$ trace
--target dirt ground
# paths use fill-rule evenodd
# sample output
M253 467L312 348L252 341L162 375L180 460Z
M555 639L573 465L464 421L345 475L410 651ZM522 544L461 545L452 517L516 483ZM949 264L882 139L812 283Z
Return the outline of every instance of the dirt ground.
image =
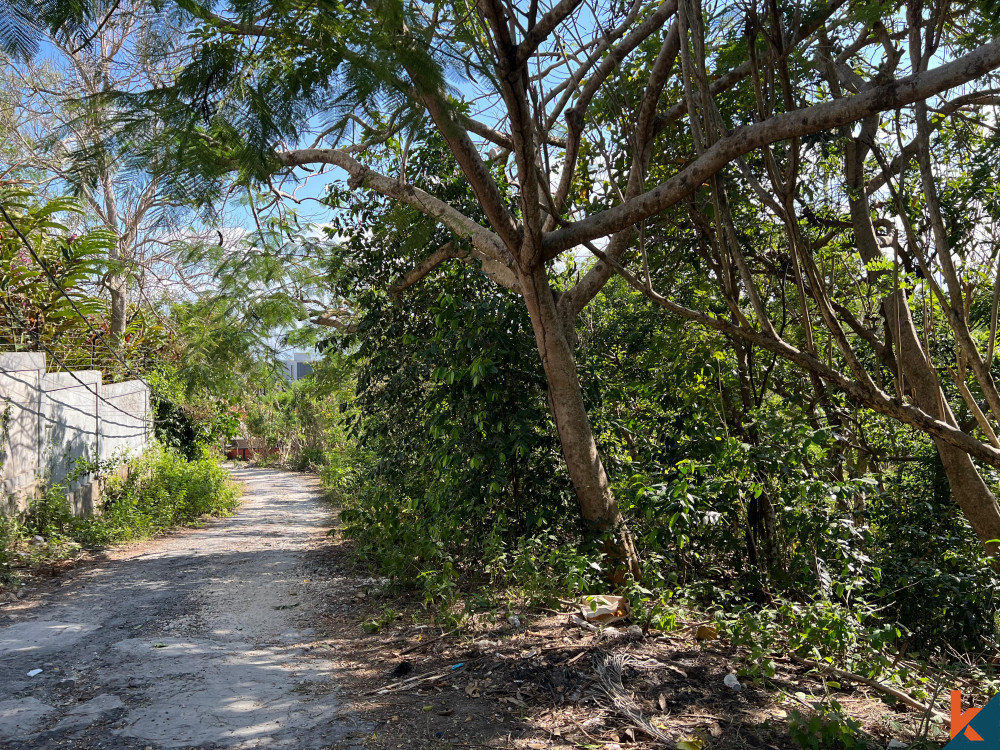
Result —
M119 548L32 583L19 600L0 607L0 747L21 750L41 748L436 748L459 747L583 748L726 748L792 748L787 717L831 690L847 713L862 724L873 747L886 747L891 740L909 742L923 717L912 708L888 706L862 686L830 687L799 665L786 662L767 684L741 677L739 692L725 685L725 676L737 670L736 653L721 639L698 639L696 625L665 634L621 627L616 637L567 625L567 613L523 612L510 622L506 612L480 613L455 633L431 627L419 603L356 570L347 543L325 534L334 522L312 476L245 467L234 474L247 488L238 514L143 544ZM365 632L364 622L382 619L380 632Z

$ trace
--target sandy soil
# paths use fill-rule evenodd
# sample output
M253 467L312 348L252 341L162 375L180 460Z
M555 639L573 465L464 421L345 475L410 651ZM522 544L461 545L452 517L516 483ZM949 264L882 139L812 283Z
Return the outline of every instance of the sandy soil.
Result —
M371 730L350 714L338 692L331 649L314 649L315 635L304 623L316 622L321 604L318 587L327 592L339 582L313 553L324 541L332 519L313 478L288 472L242 469L234 474L246 487L243 505L236 516L113 553L95 565L85 566L0 611L0 748L33 748L356 748Z

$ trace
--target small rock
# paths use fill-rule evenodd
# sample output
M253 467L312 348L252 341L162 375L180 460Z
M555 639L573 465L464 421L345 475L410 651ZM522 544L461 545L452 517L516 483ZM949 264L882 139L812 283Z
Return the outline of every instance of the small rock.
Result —
M638 640L644 637L643 631L641 626L634 624L629 626L627 630L628 636L633 639Z
M909 746L905 743L895 738L890 740L887 746L887 750L901 750Z

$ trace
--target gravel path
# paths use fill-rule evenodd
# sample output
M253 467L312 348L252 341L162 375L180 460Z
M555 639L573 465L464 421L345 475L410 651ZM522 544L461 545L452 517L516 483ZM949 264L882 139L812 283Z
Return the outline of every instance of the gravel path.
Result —
M182 532L111 556L116 557L64 579L59 587L0 610L0 747L20 750L48 748L337 748L358 747L365 732L344 709L333 680L333 663L311 645L314 638L308 624L320 616L318 589L331 577L314 556L332 522L313 478L286 471L239 469L233 475L246 486L243 505L234 517L211 522L205 528Z

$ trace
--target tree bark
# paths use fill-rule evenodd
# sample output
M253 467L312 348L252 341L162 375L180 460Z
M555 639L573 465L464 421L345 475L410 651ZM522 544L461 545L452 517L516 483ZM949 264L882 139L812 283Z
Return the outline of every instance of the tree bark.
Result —
M586 410L573 351L557 312L556 304L543 267L536 267L518 274L523 297L529 314L547 381L550 407L560 441L564 458L580 507L582 518L591 529L598 532L612 532L625 563L634 577L640 574L639 558L612 491L596 443Z
M110 293L111 308L110 329L110 337L113 345L120 350L124 342L124 337L127 321L127 294L126 281L124 277L116 274L107 280Z
M905 385L917 406L935 417L952 425L957 425L954 415L942 392L936 371L928 361L911 316L905 293L900 289L884 300L884 314L902 371ZM1000 508L969 455L960 449L939 439L933 439L951 488L953 498L963 511L973 530L986 547L987 553L995 559L1000 555L1000 543L991 540L1000 540Z

